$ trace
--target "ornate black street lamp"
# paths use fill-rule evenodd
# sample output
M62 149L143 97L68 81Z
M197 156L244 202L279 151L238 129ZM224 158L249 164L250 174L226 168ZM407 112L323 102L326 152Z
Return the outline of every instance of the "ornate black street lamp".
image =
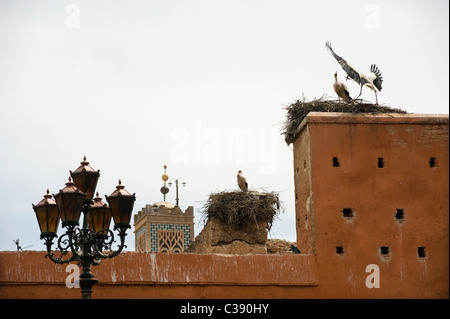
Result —
M83 299L90 299L93 285L98 282L90 271L90 265L98 265L102 259L116 257L125 247L126 230L130 227L130 221L134 203L136 199L135 195L126 191L120 180L116 190L109 196L104 195L110 206L102 202L100 197L93 198L100 172L92 169L84 156L84 160L79 168L70 174L69 180L65 187L52 197L48 189L44 198L36 205L32 205L38 221L41 232L40 238L45 240L45 244L47 248L47 256L55 263L62 264L77 261L82 270L80 277L80 286ZM56 235L60 219L66 232L60 236L57 242L57 249L61 252L58 258L52 251L53 240L59 236ZM117 230L120 243L117 250L113 250L114 234L109 228L112 215L114 222L114 230ZM83 227L79 228L79 219L83 211Z

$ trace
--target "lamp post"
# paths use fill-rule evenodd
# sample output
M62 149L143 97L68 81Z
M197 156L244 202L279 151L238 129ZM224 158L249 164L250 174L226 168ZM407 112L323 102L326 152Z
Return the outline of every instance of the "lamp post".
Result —
M180 178L178 179L171 179L168 183L169 187L173 186L172 185L172 180L176 181L175 182L176 188L176 206L179 206L179 202L178 189L178 182L180 179L183 180L182 184L184 188L186 185L186 181L185 183L184 179Z
M125 242L126 231L130 226L130 221L134 203L136 199L135 194L131 194L126 191L120 180L116 190L109 196L105 196L109 206L101 200L97 191L97 196L93 198L100 172L92 169L85 157L80 167L75 172L70 171L71 176L65 187L52 197L48 189L43 199L36 205L32 205L37 218L41 233L40 238L45 240L45 244L47 248L47 256L55 263L62 264L77 261L82 270L80 277L80 286L83 299L90 299L93 285L98 282L90 270L91 265L98 265L102 259L115 257L126 247ZM118 231L117 235L120 239L120 243L117 249L113 251L114 233L109 228L111 217L114 221L114 230ZM60 219L66 232L58 238L57 231ZM57 238L57 248L60 252L58 258L52 251L53 241ZM78 226L81 213L83 213L83 224L81 230Z

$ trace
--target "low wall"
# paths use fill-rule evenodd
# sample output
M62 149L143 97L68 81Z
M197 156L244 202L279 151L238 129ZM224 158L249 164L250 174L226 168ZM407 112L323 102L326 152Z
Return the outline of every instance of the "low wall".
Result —
M98 282L93 288L92 298L98 299L262 299L385 298L429 298L448 299L448 276L442 273L442 267L448 269L444 264L441 268L431 267L427 269L427 261L423 261L424 271L419 277L399 276L398 272L388 264L380 264L380 275L381 288L369 288L366 281L374 275L365 268L356 267L351 264L339 265L335 263L324 265L318 265L316 255L294 254L271 254L237 255L171 253L125 252L110 260L103 260L100 265L90 268ZM29 251L25 252L0 252L0 299L78 299L82 297L80 289L66 287L66 280L74 277L74 269L66 264L58 265L46 258L44 251ZM437 284L437 278L442 280Z
M253 255L181 254L126 252L110 260L103 260L99 266L92 266L91 271L99 282L93 289L92 298L266 298L312 298L311 289L318 286L318 275L314 255L286 255L260 254ZM43 256L47 253L40 251L30 251L28 252L0 252L0 298L81 298L80 289L66 287L65 279L73 274L69 267L66 272L67 264L58 265Z

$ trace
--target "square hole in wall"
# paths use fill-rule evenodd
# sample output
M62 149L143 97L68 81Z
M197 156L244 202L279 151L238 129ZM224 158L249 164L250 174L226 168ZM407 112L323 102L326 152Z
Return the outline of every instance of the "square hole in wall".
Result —
M404 209L396 209L395 218L399 221L403 221L405 219L406 215L404 211Z
M380 247L377 252L378 256L379 256L381 261L386 262L390 261L392 258L392 251L389 246L380 246Z
M380 249L381 256L382 255L386 256L390 254L390 250L388 246L381 246Z
M437 167L437 161L436 157L431 157L429 161L429 166L432 168Z
M384 168L384 159L380 157L378 159L377 166L378 164L378 168Z
M336 246L336 254L337 254L342 256L344 253L344 247L342 246Z
M422 247L418 247L418 257L421 258L425 258L427 255L426 249L423 245Z
M351 219L355 216L352 208L343 208L342 212L342 216L347 219Z
M340 165L339 161L337 157L333 157L332 161L333 163L333 167L340 167Z

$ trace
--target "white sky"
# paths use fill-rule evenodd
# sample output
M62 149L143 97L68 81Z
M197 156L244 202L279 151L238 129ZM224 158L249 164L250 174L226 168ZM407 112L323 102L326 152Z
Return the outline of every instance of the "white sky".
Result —
M102 172L97 189L103 198L114 190L119 177L128 191L137 195L133 215L144 206L162 200L160 190L164 162L170 178L183 178L188 185L180 190L180 207L195 206L195 234L201 230L201 208L211 192L237 189L236 174L240 168L253 188L279 192L285 211L275 223L269 237L296 241L292 153L279 133L286 114L283 107L304 96L310 100L326 94L333 97L334 71L343 80L344 72L325 48L325 41L330 40L335 51L361 72L368 72L371 64L376 63L384 76L383 91L378 95L379 103L413 112L448 114L449 96L449 2L445 0L421 1L236 1L198 0L187 1L1 1L0 5L0 250L15 250L13 239L20 238L21 246L33 245L30 250L44 250L32 205L39 202L47 189L56 194L86 155L92 167ZM127 237L128 250L134 250L134 226ZM352 95L357 95L359 88L355 82L346 82ZM362 98L374 102L374 93L364 88ZM175 202L175 191L172 187L166 199Z

